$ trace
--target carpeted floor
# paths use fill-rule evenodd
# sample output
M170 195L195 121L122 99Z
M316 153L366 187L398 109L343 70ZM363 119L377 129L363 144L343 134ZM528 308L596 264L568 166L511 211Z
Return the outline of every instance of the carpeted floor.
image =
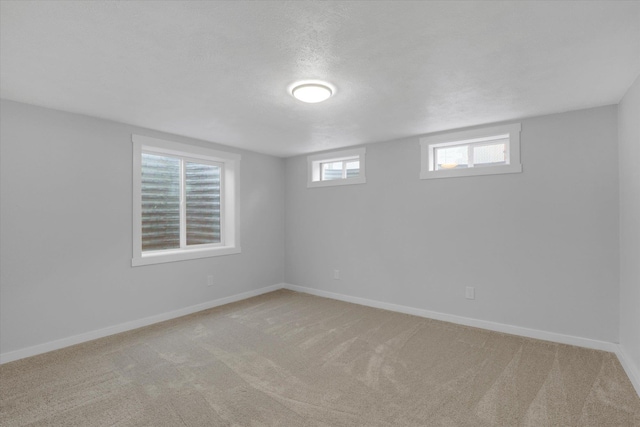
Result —
M0 426L15 426L427 426L640 426L640 401L614 354L486 331L282 290L159 324L0 366Z

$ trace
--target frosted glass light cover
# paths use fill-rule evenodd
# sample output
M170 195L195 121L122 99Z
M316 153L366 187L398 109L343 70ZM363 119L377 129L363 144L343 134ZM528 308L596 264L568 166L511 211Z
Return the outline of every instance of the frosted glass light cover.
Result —
M327 86L319 84L304 84L294 88L292 91L292 95L297 99L303 102L310 103L316 103L321 102L327 99L332 96L332 90Z

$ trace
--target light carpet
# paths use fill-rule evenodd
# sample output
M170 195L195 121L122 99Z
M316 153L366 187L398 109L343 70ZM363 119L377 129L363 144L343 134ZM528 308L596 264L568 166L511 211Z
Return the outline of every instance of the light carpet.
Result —
M640 426L640 400L614 354L515 336L341 302L285 290L275 292L180 318L0 366L0 426L424 426Z

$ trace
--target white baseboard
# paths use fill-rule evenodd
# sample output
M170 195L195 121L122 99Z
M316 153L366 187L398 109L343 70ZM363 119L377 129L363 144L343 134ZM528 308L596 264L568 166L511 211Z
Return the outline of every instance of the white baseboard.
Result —
M617 348L616 354L620 362L636 391L636 392L640 398L640 369L633 363L631 358L627 354L622 345L618 345L618 350Z
M0 353L0 364L2 364L59 349L81 343L112 335L146 326L197 312L219 306L246 299L283 288L284 284L278 284L222 298L164 313L112 326L41 344L5 353Z
M283 284L283 288L291 290L328 298L397 312L474 327L510 334L560 343L617 353L618 347L617 343L596 340L516 326L454 315L373 300L336 293L288 284Z

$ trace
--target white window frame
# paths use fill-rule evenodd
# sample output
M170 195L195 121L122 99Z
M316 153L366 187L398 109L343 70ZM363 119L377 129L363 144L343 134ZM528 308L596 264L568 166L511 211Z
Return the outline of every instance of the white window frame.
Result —
M240 253L239 192L240 154L226 152L133 134L132 138L133 148L133 249L132 266L138 266L195 259ZM142 196L141 182L142 176L142 152L179 157L189 161L197 161L208 164L222 165L221 182L221 243L198 245L189 248L181 244L182 248L142 252L142 208L141 204ZM185 236L185 222L181 220L181 243ZM183 218L185 206L181 202L181 218ZM182 194L181 201L185 200Z
M420 139L421 151L421 164L420 179L446 178L514 173L523 172L520 160L520 139L521 123L506 125L494 126L424 137ZM435 152L437 148L467 145L471 146L485 144L495 139L505 137L509 140L506 144L505 159L506 164L502 165L472 167L461 169L452 169L436 170L435 163Z
M361 184L366 183L366 176L365 172L366 166L365 158L366 150L363 146L362 148L351 149L310 155L307 157L308 169L308 179L307 188L337 186L342 185ZM340 162L347 160L359 160L359 176L339 179L325 180L321 180L322 172L322 163Z

